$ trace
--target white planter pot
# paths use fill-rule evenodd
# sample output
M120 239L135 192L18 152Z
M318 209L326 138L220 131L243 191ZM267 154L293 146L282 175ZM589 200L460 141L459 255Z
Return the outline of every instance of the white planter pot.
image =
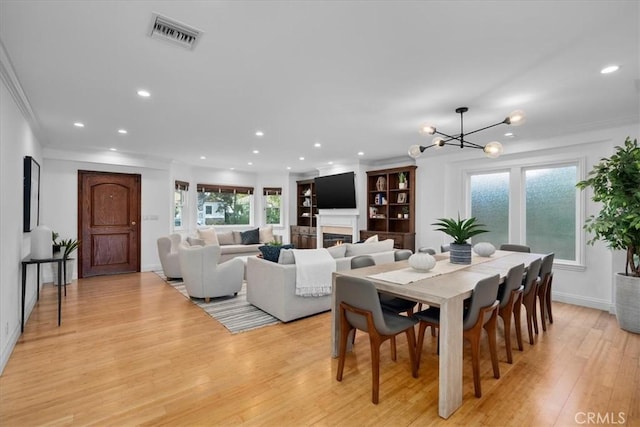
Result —
M621 273L617 273L615 277L616 316L621 329L635 333L640 334L640 277L626 276Z
M64 263L66 263L66 278L63 278L65 284L71 284L73 276L75 264L75 260L68 260ZM53 263L53 281L54 285L58 285L58 263ZM63 273L64 275L64 270Z

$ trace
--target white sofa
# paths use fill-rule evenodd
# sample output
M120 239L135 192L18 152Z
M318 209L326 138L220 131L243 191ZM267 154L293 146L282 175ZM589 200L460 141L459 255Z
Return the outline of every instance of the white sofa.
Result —
M248 302L277 318L285 322L330 310L331 306L331 295L316 297L303 297L295 295L296 283L296 267L291 250L282 250L278 264L256 257L248 257L247 262L246 280L247 284L247 298ZM338 247L328 248L335 260L337 271L351 269L351 258L358 255L371 255L375 260L377 264L394 262L393 239L389 239L379 242L352 244L347 243Z
M217 243L220 247L221 251L219 262L221 263L237 257L254 256L260 254L259 246L275 241L281 241L281 236L272 234L272 226L262 228L259 228L259 243L255 244L242 244L241 231L231 230L219 231L215 231ZM203 235L200 231L197 237L187 237L186 240L190 245L196 245L217 244L205 241Z

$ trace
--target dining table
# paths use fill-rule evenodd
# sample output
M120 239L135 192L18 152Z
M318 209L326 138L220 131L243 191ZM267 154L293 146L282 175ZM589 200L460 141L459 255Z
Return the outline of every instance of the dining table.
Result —
M439 344L439 372L438 415L443 418L448 418L462 405L463 383L463 301L470 297L477 282L487 277L499 274L502 284L510 268L523 263L526 269L531 262L544 256L543 254L516 252L497 250L491 256L483 257L473 254L471 264L452 264L447 253L435 255L436 264L430 271L419 271L410 267L408 260L376 265L358 269L338 271L333 273L333 288L337 277L342 276L368 279L374 284L378 292L411 300L431 306L440 307ZM332 357L338 357L339 337L338 303L333 291L331 322ZM349 352L351 341L347 339Z

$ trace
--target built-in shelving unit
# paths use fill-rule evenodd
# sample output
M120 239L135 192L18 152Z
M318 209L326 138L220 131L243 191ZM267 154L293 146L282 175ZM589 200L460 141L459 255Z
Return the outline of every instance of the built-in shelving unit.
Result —
M297 225L292 225L290 234L291 242L298 249L316 249L316 214L318 213L314 183L313 179L297 181L297 195L296 199L297 207L297 214L296 219Z
M360 237L364 239L376 234L382 239L390 238L394 239L395 247L415 250L415 173L417 166L412 165L403 167L371 171L367 171L367 230L360 231Z

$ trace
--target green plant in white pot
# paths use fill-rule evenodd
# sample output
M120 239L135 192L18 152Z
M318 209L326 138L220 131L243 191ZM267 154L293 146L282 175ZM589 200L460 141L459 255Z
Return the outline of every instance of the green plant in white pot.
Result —
M65 265L66 275L64 278L64 283L70 284L72 280L75 262L76 260L70 259L73 252L79 247L80 243L78 240L69 238L71 239L63 239L56 243L62 251L62 256L65 260ZM58 284L57 283L58 272L57 271L57 262L54 266L54 283Z
M602 204L600 211L597 215L591 215L586 221L584 228L593 234L593 238L588 243L592 244L598 240L605 241L611 249L626 251L625 273L617 273L615 277L616 315L621 329L640 334L640 148L636 139L632 140L627 136L623 147L617 146L616 151L611 157L602 159L590 172L587 179L577 183L577 187L581 189L591 188L593 192L592 200Z
M450 245L450 262L456 264L471 264L471 245L468 240L477 235L489 231L482 228L484 224L477 223L477 220L474 216L467 219L460 219L459 213L457 220L452 218L439 218L437 223L430 224L439 227L435 230L441 231L455 239Z

